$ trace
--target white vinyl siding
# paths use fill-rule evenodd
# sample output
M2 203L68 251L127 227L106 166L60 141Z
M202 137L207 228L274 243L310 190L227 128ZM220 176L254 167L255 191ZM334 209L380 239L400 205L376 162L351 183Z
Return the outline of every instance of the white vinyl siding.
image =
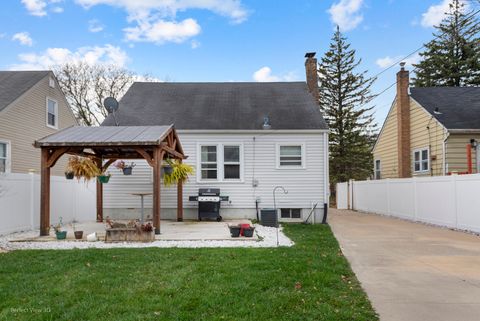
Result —
M421 148L423 149L418 149L414 150L413 155L413 172L416 173L421 173L428 172L430 168L429 152L429 148Z
M255 200L259 200L259 208L273 208L272 189L278 185L284 186L288 191L287 195L277 195L277 208L295 208L310 209L313 203L318 203L318 209L327 201L324 197L325 149L323 133L274 133L266 135L252 134L230 134L222 133L214 134L184 133L178 131L180 141L185 153L189 157L183 162L195 166L195 172L184 185L183 192L183 203L185 208L196 208L197 203L188 201L188 196L197 195L199 188L220 188L221 194L230 197L230 202L222 202L221 209L249 209L252 214L255 210ZM139 208L139 199L129 194L139 191L151 191L152 185L150 178L151 170L147 163L142 160L136 160L137 166L133 169L133 176L123 176L119 171L111 170L112 176L109 183L104 185L104 207L115 209ZM240 145L241 181L212 181L208 182L198 181L200 165L201 146L213 146L217 146L219 160L224 157L221 152L223 146ZM303 146L304 160L308 165L302 172L295 168L278 170L276 166L277 160L276 149L278 145L286 142ZM161 186L161 203L162 208L176 209L176 188ZM145 199L146 208L151 208L151 196ZM258 181L258 186L253 188L254 181ZM220 172L222 166L218 166L220 178ZM243 211L239 210L239 215L243 215Z
M46 116L47 126L56 129L58 128L58 102L55 100L47 97L46 110Z

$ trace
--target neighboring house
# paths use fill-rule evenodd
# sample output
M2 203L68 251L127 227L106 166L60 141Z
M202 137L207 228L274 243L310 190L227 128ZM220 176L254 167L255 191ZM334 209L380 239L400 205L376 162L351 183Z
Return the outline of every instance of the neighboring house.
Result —
M469 153L471 153L471 173L477 173L480 169L480 155L477 142L480 142L480 87L447 87L409 88L409 73L403 66L397 74L397 94L373 149L374 161L374 174L376 179L421 176L433 176L469 172Z
M256 208L273 208L273 190L275 186L283 186L289 193L284 195L280 190L276 195L277 205L282 219L296 221L305 220L313 207L317 203L316 218L318 223L322 216L324 204L328 202L328 128L309 89L315 94L319 88L316 73L316 60L311 54L306 63L308 78L313 79L308 85L304 82L252 83L231 82L223 83L134 83L120 102L116 118L117 124L126 126L147 125L175 125L185 153L188 157L185 162L195 167L195 173L184 186L184 217L197 218L197 202L189 202L188 197L197 194L199 188L221 188L221 194L230 197L230 202L222 202L221 215L225 218L256 218ZM129 193L151 190L152 179L150 167L143 161L138 161L132 176L124 176L111 167L112 178L108 184L104 184L104 200L105 216L118 217L138 217L140 198ZM162 218L174 218L176 205L176 187L162 188ZM115 119L110 115L101 126L115 126ZM147 201L147 207L151 207L151 196Z
M32 146L35 140L53 133L63 128L78 124L60 88L54 75L51 71L0 71L0 173L27 173L31 171L40 171L40 151ZM52 175L63 175L65 163L63 158L52 170Z

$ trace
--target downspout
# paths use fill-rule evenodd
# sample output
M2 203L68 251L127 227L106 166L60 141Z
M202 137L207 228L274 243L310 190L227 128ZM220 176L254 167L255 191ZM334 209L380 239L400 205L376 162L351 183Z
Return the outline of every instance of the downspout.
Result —
M328 133L324 133L324 187L324 213L322 221L322 224L326 224L327 222L328 209L329 199L329 187L330 189L329 182L329 141L328 143L329 138Z
M449 135L448 131L444 131L444 138L442 146L443 152L443 175L445 176L448 172L446 161L446 148L447 140L449 136Z

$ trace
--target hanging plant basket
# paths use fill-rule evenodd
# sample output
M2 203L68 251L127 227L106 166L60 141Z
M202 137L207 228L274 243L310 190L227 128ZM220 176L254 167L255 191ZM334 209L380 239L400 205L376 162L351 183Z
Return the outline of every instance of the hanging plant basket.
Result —
M101 183L104 184L108 183L111 176L109 175L99 175L101 176L97 176L97 180Z
M173 167L171 165L167 165L162 167L162 176L165 175L171 175L173 172Z
M131 167L127 167L122 169L124 175L132 175L132 172L133 168Z
M67 180L71 180L73 179L75 175L74 176L74 172L65 172L65 177Z

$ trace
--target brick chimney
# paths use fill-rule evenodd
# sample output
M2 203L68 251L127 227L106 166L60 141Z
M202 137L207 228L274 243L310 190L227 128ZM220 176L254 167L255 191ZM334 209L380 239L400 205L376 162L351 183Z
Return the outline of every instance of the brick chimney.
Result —
M305 54L306 61L305 62L306 76L306 80L309 92L313 95L314 99L318 102L319 98L318 74L317 67L317 60L315 57L316 52L309 52Z
M396 96L397 112L397 116L398 162L398 174L400 178L406 178L411 177L411 169L412 165L411 162L410 139L410 109L409 86L409 71L405 70L405 62L400 63L401 68L397 75L397 91Z

